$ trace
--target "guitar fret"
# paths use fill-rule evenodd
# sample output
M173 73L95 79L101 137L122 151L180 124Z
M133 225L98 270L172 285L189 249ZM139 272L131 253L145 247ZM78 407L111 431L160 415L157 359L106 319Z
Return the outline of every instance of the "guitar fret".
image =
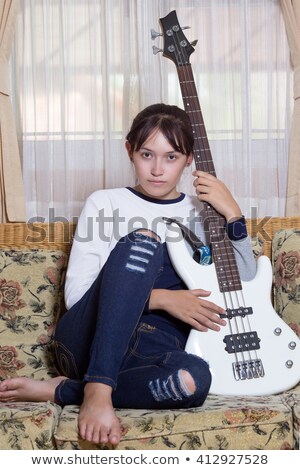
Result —
M222 282L225 281L229 283L233 283L232 282L236 283L238 281L239 283L239 277L237 276L224 276L220 275L219 278Z
M232 265L228 262L224 262L224 261L220 263L218 263L218 266L220 266L220 268L224 267L226 268L231 266Z
M199 140L201 141L199 142L203 142L203 140L207 141L204 143L208 144L208 140L207 140L206 136L197 136L197 134L194 138L194 141ZM208 150L210 151L210 149L208 146L207 149Z
M226 267L231 266L231 261L232 263L233 259L229 259L225 260L221 259L223 260L216 259L216 264L217 262L218 266L224 266ZM239 271L237 270L236 270L237 272Z
M217 266L224 267L226 268L231 266L231 263L230 262L222 261L221 262L215 261L217 262L215 263L219 265ZM237 270L234 271L238 272Z
M202 160L201 158L201 163L203 164L208 163L208 164L212 162L212 160Z
M183 101L184 100L192 98L198 98L197 95L189 95L191 96L187 96L183 97Z
M222 270L231 267L231 263L228 263L225 262L221 263L216 263L214 264L218 264L219 270L223 272ZM238 275L238 271L234 269L233 271L233 275Z
M224 276L220 275L218 276L219 278L222 282L225 281L229 283L233 283L232 282L236 284L240 280L238 275L236 276L230 276L226 275Z

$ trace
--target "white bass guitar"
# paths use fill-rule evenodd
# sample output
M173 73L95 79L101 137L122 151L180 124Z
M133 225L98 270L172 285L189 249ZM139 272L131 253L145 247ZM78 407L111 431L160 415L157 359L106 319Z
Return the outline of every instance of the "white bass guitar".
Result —
M175 222L168 225L166 237L168 250L174 267L189 289L203 288L212 292L209 299L225 309L227 325L217 332L211 330L203 333L192 328L186 346L186 351L198 355L208 362L212 375L212 382L210 393L230 395L266 395L278 393L290 389L300 381L300 340L288 325L277 315L271 303L270 294L272 283L272 269L268 257L262 255L258 260L256 277L250 282L241 282L231 242L227 236L224 218L208 204L204 202L205 218L209 232L213 261L211 265L201 265L194 261L185 239L178 240L179 228ZM173 11L160 20L164 41L163 55L172 60L176 65L185 109L190 118L195 137L194 156L196 168L214 175L215 171L189 58L196 42L190 44L183 33L178 21L176 12ZM160 34L152 30L153 39ZM154 46L154 53L159 52L158 48Z

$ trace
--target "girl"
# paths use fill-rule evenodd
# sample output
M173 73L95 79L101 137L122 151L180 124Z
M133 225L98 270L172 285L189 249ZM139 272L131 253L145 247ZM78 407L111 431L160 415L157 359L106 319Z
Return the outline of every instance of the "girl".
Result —
M207 363L199 357L186 353L184 347L191 327L204 332L209 329L218 330L227 323L219 317L224 311L221 307L209 301L210 292L200 289L188 290L172 267L165 244L165 224L162 217L176 218L186 225L190 224L204 242L205 234L201 220L201 201L206 201L225 217L229 237L232 243L242 279L248 280L254 277L256 267L245 225L239 206L225 185L212 175L199 171L194 171L196 196L189 196L178 192L177 185L184 169L192 164L193 132L187 113L175 106L157 104L148 107L137 115L127 136L126 149L135 170L138 183L135 187L101 190L95 192L87 199L79 220L70 256L65 285L65 301L68 310L59 321L55 334L56 355L60 376L45 382L38 382L28 378L6 379L0 386L0 400L51 400L61 405L81 404L78 422L80 437L96 443L118 444L121 437L121 429L113 407L132 408L184 408L202 405L210 389L211 377Z

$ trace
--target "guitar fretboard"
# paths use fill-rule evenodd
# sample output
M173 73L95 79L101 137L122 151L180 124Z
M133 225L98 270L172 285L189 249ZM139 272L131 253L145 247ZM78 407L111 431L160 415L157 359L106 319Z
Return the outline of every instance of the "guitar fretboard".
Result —
M214 263L215 263L216 270L220 291L225 292L242 289L240 278L231 242L228 238L226 228L226 221L223 216L216 211L210 204L204 202L205 219L204 224L208 226ZM194 157L196 169L209 173L216 176L215 170L199 101L192 70L190 63L176 67L178 75L185 109L190 119L194 134Z

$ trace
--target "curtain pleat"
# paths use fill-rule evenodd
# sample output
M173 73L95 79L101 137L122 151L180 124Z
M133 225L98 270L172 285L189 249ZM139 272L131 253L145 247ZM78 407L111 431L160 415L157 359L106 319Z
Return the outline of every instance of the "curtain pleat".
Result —
M281 6L285 23L288 40L290 48L291 60L294 72L294 106L291 126L289 152L288 173L286 212L287 216L300 215L300 0L281 0Z
M0 184L1 188L0 193L1 200L0 211L0 222L18 222L25 221L26 217L23 182L18 144L15 124L10 97L9 82L9 60L13 39L16 19L19 9L19 0L0 0Z

